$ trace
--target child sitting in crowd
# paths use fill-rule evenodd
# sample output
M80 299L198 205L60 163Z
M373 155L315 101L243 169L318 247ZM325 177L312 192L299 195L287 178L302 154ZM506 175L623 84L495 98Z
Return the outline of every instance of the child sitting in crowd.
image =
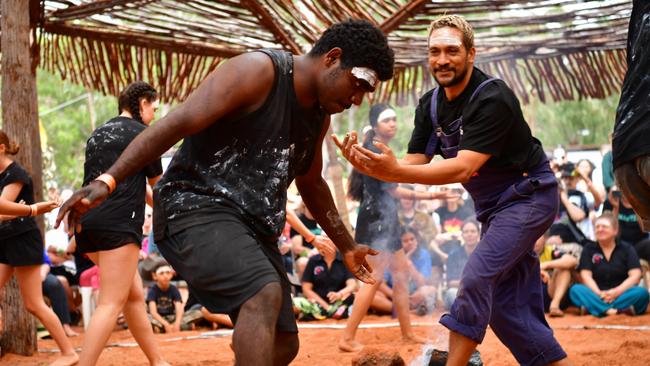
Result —
M153 274L153 278L156 283L151 288L148 293L146 300L150 314L151 322L155 332L166 333L179 332L181 329L186 330L191 329L191 325L183 321L184 312L181 295L177 287L170 283L173 276L173 270L169 265L163 264L156 268Z

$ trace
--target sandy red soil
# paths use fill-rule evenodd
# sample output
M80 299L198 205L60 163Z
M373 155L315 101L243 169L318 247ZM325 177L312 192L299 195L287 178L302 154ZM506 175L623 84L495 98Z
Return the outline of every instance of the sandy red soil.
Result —
M569 355L574 365L650 365L650 313L642 316L633 317L618 315L602 319L586 316L568 315L563 318L548 319L558 339ZM193 331L167 335L156 335L166 359L174 365L182 366L209 365L233 365L234 356L229 347L230 336L205 339L174 340L174 338L200 335L204 331ZM336 329L302 329L300 333L301 349L292 366L320 366L351 365L353 358L358 355L340 352L335 348L342 330ZM402 342L397 327L364 329L359 331L358 340L375 350L393 352L397 350L409 366L420 366L414 361L422 352L422 346ZM138 347L107 347L97 365L102 366L146 365L146 359ZM485 341L478 348L486 365L518 365L513 357L489 329ZM57 348L52 340L39 341L40 352L31 358L9 354L0 359L0 365L46 365L56 357L51 351ZM444 328L436 323L440 314L428 317L414 317L412 321L427 324L415 327L416 334L428 337L437 348L445 348L446 333ZM597 325L617 325L646 327L643 330L570 329L576 326L592 326ZM129 331L115 331L110 339L111 343L134 343ZM369 316L363 324L393 322L389 317ZM82 337L71 338L76 347L81 347ZM344 321L332 321L327 324L344 324Z

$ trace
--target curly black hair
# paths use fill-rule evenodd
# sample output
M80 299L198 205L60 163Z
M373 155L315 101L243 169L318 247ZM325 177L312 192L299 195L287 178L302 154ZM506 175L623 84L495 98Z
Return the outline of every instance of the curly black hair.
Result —
M342 49L341 64L343 68L362 67L367 67L377 72L379 79L383 81L391 79L393 75L394 59L394 51L389 47L387 39L381 30L368 21L362 20L348 19L346 21L334 24L327 29L322 35L311 50L308 55L314 57L322 56L337 46Z
M132 115L132 118L140 122L143 122L140 113L140 102L143 98L150 102L152 102L158 99L158 92L149 84L142 81L137 81L128 85L120 94L118 98L118 114L120 114L126 110Z

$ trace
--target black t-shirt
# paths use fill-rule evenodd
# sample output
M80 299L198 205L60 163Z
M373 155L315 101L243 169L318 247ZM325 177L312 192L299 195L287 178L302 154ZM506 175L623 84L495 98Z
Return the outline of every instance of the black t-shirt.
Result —
M310 258L303 273L302 282L308 282L313 284L313 290L323 299L327 302L327 294L330 292L335 292L345 288L347 280L354 277L345 266L339 254L332 263L331 268L328 268L324 258L320 255L315 255Z
M530 129L523 116L518 100L510 88L501 80L490 82L469 102L471 95L479 85L490 77L477 68L474 68L469 83L462 93L451 102L447 101L443 88L438 94L438 122L445 133L451 133L449 125L462 116L463 120L462 126L463 130L459 148L492 155L485 165L485 167L511 169L525 171L542 163L546 158L540 142L532 136ZM415 114L414 127L408 149L409 154L424 154L433 129L430 114L432 89L420 98ZM435 154L441 154L439 149Z
M394 250L397 246L401 246L398 212L398 202L390 193L390 191L396 189L398 185L394 183L385 182L369 176L362 174L363 194L360 204L355 229L355 242L373 246L378 249L389 249ZM377 153L381 151L370 142L365 142L364 147Z
M596 283L601 290L607 290L615 287L622 283L628 276L628 271L635 268L640 268L640 261L638 256L633 247L626 243L617 242L615 249L612 253L609 261L606 260L603 252L600 246L594 242L589 242L584 248L581 255L578 270L590 270Z
M107 200L89 211L82 217L81 221L83 229L127 232L132 233L137 237L142 236L142 226L144 222L144 215L146 191L146 178L152 178L162 174L162 166L159 158L135 174L126 178L118 184L114 192L109 196ZM112 119L96 129L88 140L86 150L86 160L84 166L84 186L90 183L101 174L107 171L119 157L131 141L146 128L144 124L130 118L118 116Z
M462 222L474 214L473 210L467 208L463 205L458 207L455 211L451 212L445 204L434 211L437 213L440 219L440 223L441 229L443 233L449 232L454 233L461 233Z
M642 231L639 224L637 216L632 208L628 208L621 204L620 204L618 216L619 230L619 239L629 244L634 245L643 240L648 238L648 234Z
M620 101L616 114L616 120L612 144L613 148L612 152L614 169L637 157L650 154L650 102L650 51L648 47L650 43L650 0L634 0L632 12L629 23L627 49L627 61L628 69L623 82Z
M11 162L4 171L0 173L0 192L7 186L14 183L23 183L22 188L17 197L15 202L23 201L27 204L34 204L34 199L33 184L29 175L17 162ZM0 221L0 240L5 239L33 230L39 230L33 217L18 217L12 220Z
M156 307L158 314L162 316L175 314L175 309L174 302L182 302L182 298L180 292L175 286L170 284L167 290L162 290L156 284L148 291L146 302L148 303L152 301L156 302Z
M551 235L559 235L564 243L578 243L582 245L585 242L586 238L584 234L576 223L569 216L565 206L560 201L558 216L555 222L551 227L550 232ZM570 189L567 192L568 199L570 203L581 209L585 213L585 217L588 218L589 212L587 199L583 192L578 190Z

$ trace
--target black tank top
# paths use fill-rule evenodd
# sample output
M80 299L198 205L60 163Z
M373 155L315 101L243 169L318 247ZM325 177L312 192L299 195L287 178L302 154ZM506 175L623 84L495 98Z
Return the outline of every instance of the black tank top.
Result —
M237 210L249 225L258 232L269 237L279 236L285 224L287 189L294 178L307 172L312 162L326 115L322 108L306 109L300 105L295 94L293 79L293 56L285 51L260 50L273 60L275 72L274 84L264 104L257 110L243 117L228 121L220 120L203 130L186 138L174 156L167 171L155 188L154 232L156 239L164 238L166 227L171 234L191 226L215 220L214 209L227 208Z

